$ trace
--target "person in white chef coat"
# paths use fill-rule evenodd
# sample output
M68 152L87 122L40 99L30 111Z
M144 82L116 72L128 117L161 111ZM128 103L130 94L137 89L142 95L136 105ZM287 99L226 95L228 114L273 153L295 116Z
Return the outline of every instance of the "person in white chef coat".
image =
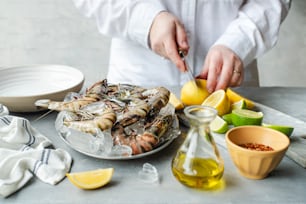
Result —
M210 92L219 89L238 86L258 86L259 84L256 59L270 49L277 43L280 26L289 11L291 0L285 0L73 0L77 8L86 16L95 19L99 31L103 34L112 37L110 60L107 78L109 83L125 83L144 86L163 86L168 87L182 85L189 79L185 76L186 67L178 53L178 49L183 50L187 53L187 62L195 77L207 79L207 87Z

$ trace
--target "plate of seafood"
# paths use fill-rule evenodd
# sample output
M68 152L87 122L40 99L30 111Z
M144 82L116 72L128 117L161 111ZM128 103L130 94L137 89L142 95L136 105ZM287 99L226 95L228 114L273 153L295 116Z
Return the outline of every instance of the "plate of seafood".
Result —
M0 69L0 102L8 108L10 112L34 112L42 110L37 108L34 104L36 100L43 98L48 98L54 100L63 100L68 92L80 92L84 82L84 77L83 73L75 68L63 65L30 65L28 66L13 67L2 69Z
M144 157L155 153L165 148L180 134L179 123L173 106L168 103L170 94L169 90L163 87L147 88L126 84L108 84L106 79L97 82L87 89L82 93L69 92L63 101L55 101L48 99L40 99L35 102L36 106L59 112L55 123L55 127L60 136L68 146L79 152L89 156L102 159L119 160L134 159Z

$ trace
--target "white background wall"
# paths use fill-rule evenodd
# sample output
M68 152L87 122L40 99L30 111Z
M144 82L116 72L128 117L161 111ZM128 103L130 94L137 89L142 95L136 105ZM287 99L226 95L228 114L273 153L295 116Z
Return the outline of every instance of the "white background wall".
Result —
M292 6L290 11L281 28L280 33L278 44L270 51L259 60L260 75L260 79L261 85L266 86L306 86L306 0L292 0Z
M18 66L28 64L63 64L75 67L83 71L87 81L97 81L101 78L104 78L107 70L108 56L108 51L110 43L109 39L99 34L93 21L89 20L82 16L74 6L71 0L0 0L0 67ZM91 69L96 70L97 75L90 76L88 70Z
M106 76L110 42L108 38L99 34L93 21L82 16L75 8L71 0L0 0L0 67L7 67L34 64L63 64L75 67L83 71L85 75L87 83L91 83L102 79ZM306 1L302 0L294 0L291 11L282 28L278 45L259 60L261 86L306 86ZM94 76L90 76L88 70L93 69L98 73Z

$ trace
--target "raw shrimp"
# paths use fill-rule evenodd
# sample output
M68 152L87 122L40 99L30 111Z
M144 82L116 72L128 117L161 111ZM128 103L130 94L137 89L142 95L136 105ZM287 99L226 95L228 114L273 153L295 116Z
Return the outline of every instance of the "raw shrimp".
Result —
M162 137L171 125L173 120L172 115L164 115L160 114L160 110L168 104L170 91L163 87L159 87L148 89L138 86L123 84L108 84L106 79L95 83L87 89L84 94L79 94L70 101L57 102L46 99L36 101L36 106L47 108L51 110L62 111L66 111L68 116L63 118L63 124L68 127L87 133L95 134L98 128L103 131L107 130L111 130L113 138L115 144L128 145L133 149L133 154L139 154L145 152L150 151L158 145Z
M98 128L102 130L106 130L111 128L115 122L116 120L116 115L115 113L112 109L108 108L99 114L92 115L92 117L88 117L90 116L89 114L85 112L82 115L82 112L78 112L80 120L76 120L74 119L73 121L69 120L65 120L64 119L63 124L68 127L74 129L84 132L94 134L96 133L96 129Z
M112 132L115 144L124 145L130 146L132 149L132 154L136 155L145 152L150 151L156 147L158 145L160 137L163 136L168 129L172 124L173 120L173 116L171 115L159 115L159 116L155 118L153 122L149 124L147 124L147 127L143 130L139 130L138 129L139 133L136 131L132 131L129 129L119 125L113 127Z

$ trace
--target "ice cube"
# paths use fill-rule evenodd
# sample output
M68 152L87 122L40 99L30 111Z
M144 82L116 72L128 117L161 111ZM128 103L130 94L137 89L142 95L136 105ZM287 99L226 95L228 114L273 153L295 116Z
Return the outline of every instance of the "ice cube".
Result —
M143 166L142 171L141 169L138 173L138 178L144 182L149 183L158 183L159 181L159 174L156 168L156 167L149 163L144 163Z
M76 148L83 151L88 152L89 150L88 145L89 141L95 140L94 139L94 137L86 133L81 132L73 129L66 128L65 132L63 128L62 127L61 131L62 130L61 134L65 139L69 143L75 148Z
M117 145L113 146L113 147L110 153L110 156L115 157L128 157L132 155L132 151L131 147L130 147L126 145Z
M108 155L111 151L113 146L113 142L111 134L107 131L103 131L103 132L98 129L97 130L97 134L95 138L89 141L89 145L92 152L95 153L99 154Z

